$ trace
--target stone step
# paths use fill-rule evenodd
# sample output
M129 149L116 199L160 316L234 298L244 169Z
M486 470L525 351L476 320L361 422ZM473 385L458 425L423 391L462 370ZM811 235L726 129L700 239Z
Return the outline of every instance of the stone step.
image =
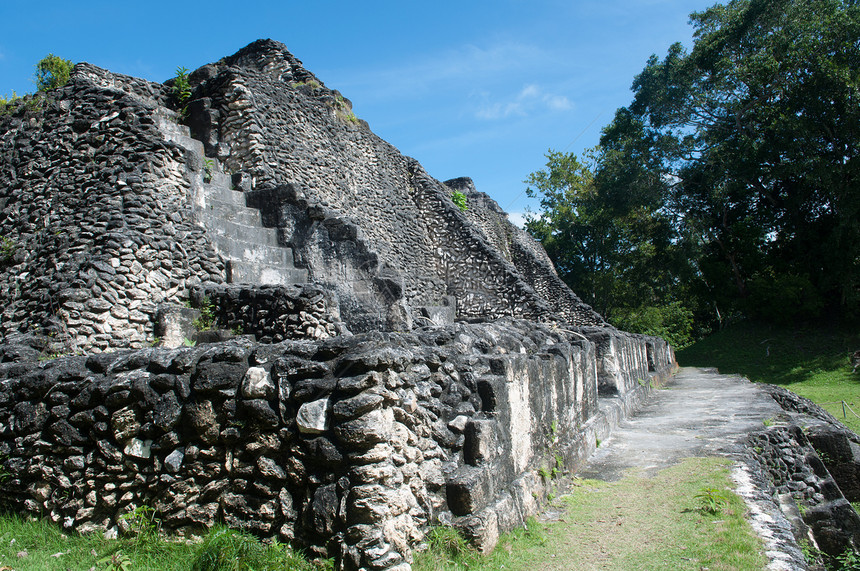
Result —
M223 202L232 204L246 208L248 208L246 198L243 192L232 189L228 178L227 182L220 181L216 184L212 183L204 185L204 193L207 199L214 199ZM213 176L213 181L215 180Z
M176 122L176 118L166 116L158 112L155 116L157 122L157 126L166 139L177 144L190 151L199 155L200 157L204 157L204 147L202 142L192 137L189 128Z
M294 262L292 249L284 247L275 247L243 241L224 235L213 235L212 240L214 245L219 254L228 259L246 260L252 262L283 266L290 268L294 268Z
M204 213L201 218L208 233L214 236L222 236L242 242L247 242L253 244L258 244L264 246L279 247L276 230L269 228L265 228L259 225L256 226L239 223L208 215L208 213Z
M285 285L307 282L308 272L304 269L270 266L232 259L227 261L227 283L246 283L266 285Z
M259 210L254 209L232 203L225 202L211 197L206 197L206 203L205 214L208 216L249 226L262 226L261 214Z

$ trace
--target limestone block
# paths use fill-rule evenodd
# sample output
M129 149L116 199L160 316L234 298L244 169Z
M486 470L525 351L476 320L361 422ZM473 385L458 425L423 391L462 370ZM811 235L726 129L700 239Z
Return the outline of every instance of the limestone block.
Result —
M126 442L138 433L141 427L140 423L134 410L130 408L126 407L114 413L111 418L111 424L115 441L121 444Z
M275 385L268 371L262 367L251 367L246 372L242 384L242 396L248 399L264 399L269 400L273 398L277 392Z
M330 423L330 412L332 407L330 398L324 398L309 402L301 405L296 416L296 421L300 432L307 434L320 434L328 430Z
M491 460L496 457L498 444L496 436L498 428L496 422L491 420L482 420L472 419L467 424L464 432L465 436L465 440L463 449L465 461L469 464L474 465L478 465L486 461Z
M173 451L165 458L164 463L165 468L170 472L177 473L181 467L184 457L184 452L181 448Z
M345 422L335 428L335 433L344 445L351 448L370 448L377 443L386 442L391 440L394 421L393 409L376 409L357 419Z
M151 455L152 440L143 440L136 438L131 438L124 449L124 453L127 455L143 459L148 459Z

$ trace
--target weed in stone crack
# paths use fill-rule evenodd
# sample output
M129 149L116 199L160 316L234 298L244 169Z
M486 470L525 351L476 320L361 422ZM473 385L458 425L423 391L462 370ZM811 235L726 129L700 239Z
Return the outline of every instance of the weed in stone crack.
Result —
M206 331L212 328L215 322L214 307L211 301L208 297L204 297L202 300L199 308L200 316L192 322L193 326L199 331Z
M12 260L17 250L18 246L15 241L5 236L0 236L0 261L7 262Z
M841 571L860 571L860 553L848 547L843 553L836 557L832 558L829 568L837 569Z
M550 481L552 477L552 473L551 472L547 467L544 466L538 469L538 473L542 479L545 483Z
M183 66L177 67L172 90L174 96L181 107L180 112L183 118L187 115L188 111L187 103L191 95L191 88L188 76L189 70Z
M463 193L458 191L454 191L451 196L452 200L457 207L464 213L468 208L466 195Z
M203 165L204 174L203 179L206 184L210 183L212 179L214 165L214 161L211 159L204 159L204 167Z

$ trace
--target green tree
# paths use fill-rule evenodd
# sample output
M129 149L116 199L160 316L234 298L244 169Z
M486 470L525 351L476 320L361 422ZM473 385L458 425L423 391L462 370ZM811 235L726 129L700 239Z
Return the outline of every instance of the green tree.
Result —
M36 64L35 80L38 91L42 92L61 87L68 82L73 66L72 60L65 60L52 54L49 54Z
M631 196L597 184L590 165L582 163L574 154L549 151L546 168L529 175L527 192L531 197L540 197L541 209L540 215L529 215L526 229L541 242L555 264L560 277L580 296L612 323L622 323L638 332L663 335L672 322L668 313L663 320L656 308L674 303L684 312L675 296L682 291L677 285L677 259L679 255L671 220L662 214L660 198L649 195ZM604 154L599 150L590 156L589 163L603 160ZM651 322L644 318L633 319L631 315L651 316Z
M695 43L689 54L679 43L672 46L662 60L653 55L633 84L634 98L630 106L619 110L601 138L602 154L595 176L597 186L636 201L658 200L660 213L673 221L675 239L690 256L688 285L701 307L715 308L713 316L735 311L767 319L813 318L824 311L857 317L860 310L860 94L860 5L852 0L735 0L692 15Z

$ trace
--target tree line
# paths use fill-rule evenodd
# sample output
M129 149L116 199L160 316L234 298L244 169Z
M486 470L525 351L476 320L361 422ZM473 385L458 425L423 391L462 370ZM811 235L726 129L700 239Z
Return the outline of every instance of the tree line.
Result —
M550 150L546 167L527 178L529 196L540 197L541 211L528 217L526 229L543 243L563 279L611 323L626 329L663 335L681 346L699 334L741 317L783 324L810 322L856 322L860 316L860 9L857 0L734 0L691 15L695 41L690 52L676 42L662 59L653 55L632 84L633 100L603 129L599 146L582 157Z

